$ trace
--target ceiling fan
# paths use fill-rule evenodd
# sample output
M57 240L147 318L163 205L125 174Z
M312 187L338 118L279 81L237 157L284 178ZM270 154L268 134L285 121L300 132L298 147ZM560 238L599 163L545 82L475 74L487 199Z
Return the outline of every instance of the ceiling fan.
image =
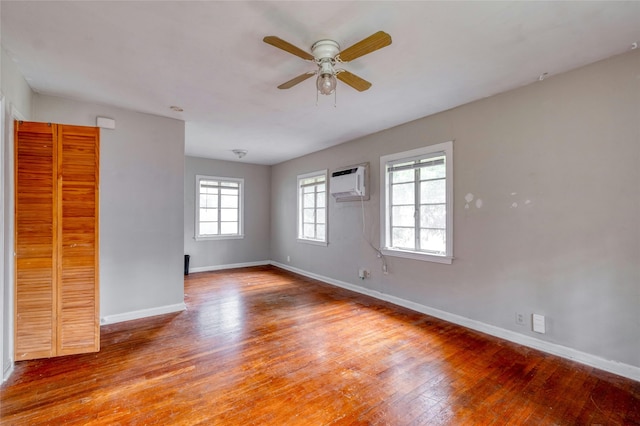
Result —
M327 95L334 93L337 85L337 79L361 92L371 88L371 83L346 70L335 67L337 63L345 63L387 46L392 42L390 35L382 31L378 32L341 51L338 43L328 39L319 40L311 46L311 53L307 52L276 36L267 36L262 40L266 43L309 61L313 61L319 67L314 71L306 72L278 86L278 89L289 89L314 75L318 75L316 83L317 89L320 94Z

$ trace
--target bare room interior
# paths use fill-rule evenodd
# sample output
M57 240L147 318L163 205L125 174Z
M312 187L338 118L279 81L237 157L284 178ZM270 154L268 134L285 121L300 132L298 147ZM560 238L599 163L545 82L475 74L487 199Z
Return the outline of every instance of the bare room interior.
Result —
M640 425L640 28L640 2L418 1L200 1L0 1L0 211L1 353L0 424L458 425L467 424Z

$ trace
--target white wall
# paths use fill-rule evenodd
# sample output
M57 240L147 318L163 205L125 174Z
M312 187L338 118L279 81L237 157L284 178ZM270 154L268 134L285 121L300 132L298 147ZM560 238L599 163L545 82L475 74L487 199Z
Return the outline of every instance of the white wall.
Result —
M274 261L318 275L379 292L505 330L631 366L640 368L640 181L640 52L632 52L527 86L274 166L272 170L271 257ZM365 201L366 237L379 245L379 156L454 139L454 262L450 265L389 257L389 275L382 275L380 262L361 236L361 203L330 203L328 247L301 244L295 240L296 202L296 175L315 170L371 162L372 200ZM543 335L531 332L530 313L545 314L548 332ZM361 282L356 275L361 265L373 271L371 278ZM515 312L526 314L526 326L515 325ZM474 201L466 209L465 195L474 195Z
M0 148L0 208L2 215L0 222L2 241L0 248L0 304L2 311L0 329L0 353L2 357L2 364L3 378L11 371L13 355L13 239L14 232L13 217L14 204L13 182L13 120L17 118L29 119L31 115L32 103L32 91L12 60L4 49L0 49L0 96L4 97L4 116L2 144Z
M100 174L100 316L110 322L177 309L183 306L183 225L184 135L184 122L112 107L48 96L36 95L34 99L34 120L79 125L96 126L96 116L108 117L116 120L116 130L101 129Z
M185 157L184 202L184 246L185 254L190 254L190 271L197 271L218 269L224 266L248 264L258 262L267 263L269 258L270 222L270 167L243 163L192 157ZM245 195L244 200L244 238L240 239L196 241L194 237L195 233L195 175L205 175L238 178L244 178Z

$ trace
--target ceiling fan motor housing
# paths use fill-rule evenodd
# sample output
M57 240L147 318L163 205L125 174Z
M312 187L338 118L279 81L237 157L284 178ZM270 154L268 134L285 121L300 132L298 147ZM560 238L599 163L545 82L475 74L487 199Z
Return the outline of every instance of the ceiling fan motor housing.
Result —
M311 50L316 62L321 62L324 60L330 60L333 62L336 55L340 52L340 48L338 43L332 40L320 40L312 45Z

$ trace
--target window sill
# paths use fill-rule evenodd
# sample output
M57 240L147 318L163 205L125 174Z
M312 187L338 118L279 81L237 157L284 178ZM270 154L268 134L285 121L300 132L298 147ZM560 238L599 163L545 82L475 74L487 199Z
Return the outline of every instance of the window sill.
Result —
M322 246L326 246L329 244L325 241L313 240L309 239L305 239L297 238L297 242L313 245Z
M217 236L196 236L193 238L197 241L223 240L242 239L244 238L244 235L221 235Z
M437 263L448 264L452 264L453 257L445 256L439 256L422 253L406 251L396 250L385 248L380 251L386 256L398 257L416 260L433 262Z

